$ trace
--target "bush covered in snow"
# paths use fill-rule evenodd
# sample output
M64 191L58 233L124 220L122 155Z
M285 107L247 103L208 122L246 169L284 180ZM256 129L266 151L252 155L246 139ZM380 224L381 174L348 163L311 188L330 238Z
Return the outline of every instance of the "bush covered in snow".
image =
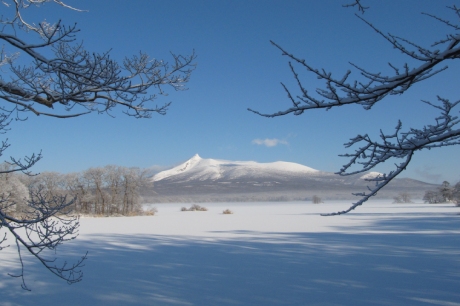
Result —
M182 206L181 211L206 211L209 210L205 207L201 207L201 206L197 204L193 204L190 208L183 207Z
M312 198L312 202L315 204L319 204L323 203L322 199L320 199L322 198L316 195L315 194Z
M403 192L401 194L400 192L397 196L393 197L393 203L412 203L411 196L409 193Z

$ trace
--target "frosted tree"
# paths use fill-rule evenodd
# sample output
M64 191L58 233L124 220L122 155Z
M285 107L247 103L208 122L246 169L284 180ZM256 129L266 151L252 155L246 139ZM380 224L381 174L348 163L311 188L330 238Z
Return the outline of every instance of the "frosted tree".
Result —
M24 210L26 203L29 198L29 194L28 190L26 186L20 179L16 173L8 173L8 170L12 169L12 165L6 163L0 164L0 199L8 199L8 201L3 201L1 209L11 214L20 214Z
M410 194L406 192L403 192L393 197L394 202L392 203L412 203L411 195Z
M455 186L451 186L449 182L445 181L435 190L430 190L426 191L423 200L428 203L432 204L439 203L447 203L451 202L459 204L460 198L460 181Z
M263 113L250 109L254 113L267 117L275 117L293 114L297 116L314 109L329 109L341 106L357 104L368 110L388 96L405 94L415 84L423 81L447 69L447 61L460 59L460 23L460 9L456 5L446 7L446 17L435 16L429 13L423 13L429 18L446 26L451 32L447 35L441 37L430 46L421 46L410 40L391 34L386 34L360 15L356 14L363 22L416 65L412 68L407 63L401 67L388 63L394 73L386 75L352 64L352 68L359 73L361 79L352 79L352 70L348 71L336 79L332 73L315 67L272 41L273 45L280 50L282 55L288 57L290 69L297 84L299 94L295 94L282 83L292 107L273 113ZM366 133L358 135L345 144L347 148L357 146L354 152L341 155L350 159L337 173L344 176L365 172L381 164L394 159L400 160L393 171L367 180L375 184L366 192L354 194L361 198L345 210L327 215L344 214L361 205L383 188L403 171L404 171L417 151L456 145L460 144L460 136L459 119L456 110L460 100L452 102L447 97L437 96L437 102L421 101L433 107L437 112L432 123L427 123L425 126L403 130L401 120L397 124L394 131L389 133L380 132L380 139L373 139ZM310 92L302 83L299 76L298 68L314 75L325 83L324 87ZM368 9L360 0L344 5L348 7L357 7L362 14ZM351 168L355 165L359 165L358 171Z
M323 203L322 199L318 196L316 195L315 194L312 198L312 202L315 204L319 204Z
M445 181L444 181L438 189L440 194L445 202L447 202L452 201L453 189L449 182Z
M70 118L84 115L92 112L109 114L117 106L122 108L125 114L138 118L150 118L153 113L164 114L170 104L156 105L155 101L159 96L167 94L166 89L184 90L194 68L195 53L188 56L172 54L171 63L150 57L144 53L126 58L120 63L111 58L109 52L96 53L85 50L84 46L76 40L78 30L75 25L68 26L59 21L55 23L48 23L43 15L32 21L24 17L24 11L34 7L42 7L38 12L47 12L42 6L48 3L61 6L67 9L78 10L58 0L3 0L0 4L2 11L0 18L0 39L3 43L0 52L0 132L6 132L11 120L26 120L28 115L62 118ZM21 252L25 251L31 254L49 270L69 283L79 282L83 276L79 269L86 255L73 264L57 265L54 256L46 257L46 250L54 251L61 243L75 238L78 234L79 218L68 215L68 211L75 201L59 194L53 194L45 185L30 193L26 209L19 215L11 214L8 209L16 205L13 195L3 195L0 199L0 229L6 233L0 237L0 247L5 247L7 237L12 237L17 249L22 272L16 276L21 278L23 288L28 289L24 280L24 267ZM22 172L30 174L30 168L41 159L41 152L20 159L12 158L9 162L12 167L0 173ZM0 156L10 146L6 140L0 144ZM28 18L33 18L34 14L27 14Z
M453 201L457 204L455 205L460 206L460 182L458 182L454 185L452 193Z

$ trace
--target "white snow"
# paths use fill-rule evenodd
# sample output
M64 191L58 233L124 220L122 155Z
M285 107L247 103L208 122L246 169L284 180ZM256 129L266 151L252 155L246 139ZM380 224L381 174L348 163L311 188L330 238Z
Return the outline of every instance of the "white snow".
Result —
M47 271L37 262L27 257L25 263L26 281L33 291L28 293L20 289L20 281L5 274L20 272L13 246L1 251L0 305L276 305L460 305L460 243L459 208L452 205L404 204L393 204L389 201L374 201L347 215L332 217L321 217L318 213L342 210L350 203L336 202L317 205L305 202L269 203L238 203L200 204L210 209L206 212L181 212L179 207L191 204L155 204L159 212L155 217L82 218L80 237L63 245L57 255L69 261L89 251L82 282L70 286ZM222 211L228 208L235 212L231 215L223 215Z
M171 169L163 171L155 175L153 181L158 181L168 177L183 173L189 171L195 167L202 159L201 158L198 154L195 154L192 158L181 164Z
M360 177L362 179L371 179L375 178L379 176L383 176L383 174L378 172L370 172L366 174L365 174Z
M301 175L317 173L320 171L303 165L295 163L278 161L279 162L265 163L260 163L253 161L234 161L211 159L203 159L197 153L189 160L171 169L158 173L153 177L153 181L157 181L176 176L186 174L189 180L195 179L202 180L210 179L213 180L225 177L233 179L248 175L260 175L260 174L277 172L278 173L288 173Z

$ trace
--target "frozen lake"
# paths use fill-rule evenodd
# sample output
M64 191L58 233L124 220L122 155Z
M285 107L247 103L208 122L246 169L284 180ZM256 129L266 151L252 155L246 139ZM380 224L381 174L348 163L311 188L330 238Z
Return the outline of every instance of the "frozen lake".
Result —
M460 305L460 208L450 204L433 205L423 204L393 204L389 201L375 201L366 204L350 214L332 217L321 217L320 213L331 212L347 208L350 202L334 202L315 205L309 202L243 203L204 203L199 205L209 208L207 212L181 212L180 208L191 204L154 204L158 211L155 216L110 218L82 218L80 234L77 240L67 243L57 252L60 257L70 260L89 251L82 282L70 286L53 276L36 262L26 260L26 281L32 292L22 291L19 280L6 276L8 272L17 273L19 267L12 247L1 251L0 305L297 305ZM233 215L225 215L221 212L227 208L233 211Z

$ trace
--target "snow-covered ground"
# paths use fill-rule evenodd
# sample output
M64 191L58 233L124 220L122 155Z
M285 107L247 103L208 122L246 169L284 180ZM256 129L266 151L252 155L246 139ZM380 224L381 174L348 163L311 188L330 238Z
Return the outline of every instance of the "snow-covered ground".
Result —
M70 286L47 272L37 262L26 260L26 281L32 292L20 290L20 281L5 274L17 272L18 265L12 247L0 252L0 305L443 305L447 306L460 305L460 208L451 205L393 204L389 201L374 201L347 215L332 217L321 217L319 213L343 210L349 203L339 202L316 205L305 202L271 203L232 203L204 204L209 210L205 212L181 212L180 207L186 204L156 204L159 214L150 217L98 218L82 218L80 238L63 246L57 255L70 260L89 251L82 282ZM223 215L222 211L228 208L235 212L231 215Z

